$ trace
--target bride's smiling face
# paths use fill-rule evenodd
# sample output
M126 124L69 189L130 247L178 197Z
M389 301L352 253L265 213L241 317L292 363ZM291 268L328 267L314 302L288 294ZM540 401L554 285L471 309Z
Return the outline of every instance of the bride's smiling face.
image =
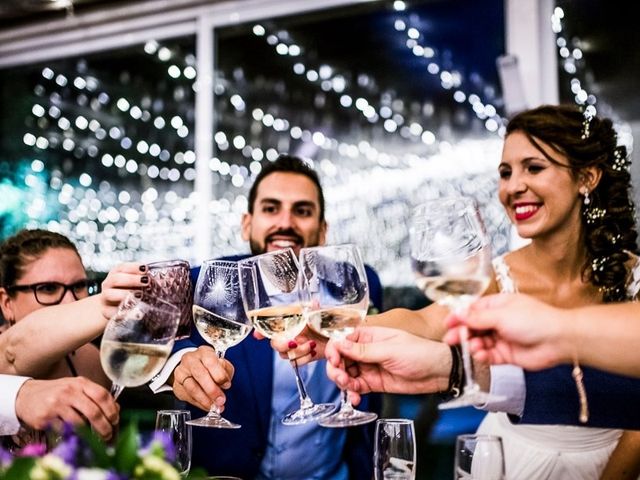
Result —
M500 178L499 183L499 199L512 223L516 226L519 235L524 238L532 238L548 235L568 228L581 229L580 217L582 197L580 193L581 183L571 169L570 163L566 157L553 150L543 142L538 142L544 153L530 142L524 133L516 131L507 136L504 144L501 162L498 169ZM551 162L545 153L558 163Z

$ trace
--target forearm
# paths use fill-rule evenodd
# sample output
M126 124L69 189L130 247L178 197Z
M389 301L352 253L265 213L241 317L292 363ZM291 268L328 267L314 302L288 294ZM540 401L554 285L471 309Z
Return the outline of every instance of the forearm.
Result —
M446 331L444 320L448 312L447 308L434 304L417 311L401 308L393 309L378 315L367 316L366 325L379 326L400 329L421 337L436 340L440 340Z
M612 305L605 305L589 307L567 311L571 316L566 322L558 341L566 361L571 361L574 355L580 363L621 375L640 376L640 350L637 345L640 340L640 303L635 302Z
M636 431L625 431L621 437L606 466L601 475L600 480L636 480L640 474L640 432Z
M68 353L91 341L103 331L107 321L101 314L101 297L97 295L76 302L57 305L36 310L17 323L0 336L0 373L27 375L37 377L47 371L53 363L61 359Z

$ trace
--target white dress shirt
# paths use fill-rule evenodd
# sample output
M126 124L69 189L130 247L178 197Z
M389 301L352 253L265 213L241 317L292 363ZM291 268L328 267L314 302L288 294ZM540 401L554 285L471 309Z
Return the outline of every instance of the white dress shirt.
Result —
M12 435L17 433L20 427L20 423L16 415L15 404L18 393L24 382L30 379L25 377L10 375L0 374L0 392L3 392L0 396L0 436Z
M513 365L492 365L490 368L491 377L490 388L490 394L503 398L503 400L491 401L481 405L476 405L476 407L486 411L499 412L503 412L518 416L522 415L524 408L526 393L526 387L523 368Z

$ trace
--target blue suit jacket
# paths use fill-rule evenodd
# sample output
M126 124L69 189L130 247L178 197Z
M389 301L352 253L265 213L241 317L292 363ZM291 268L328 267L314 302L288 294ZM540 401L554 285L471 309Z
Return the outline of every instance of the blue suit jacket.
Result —
M584 380L589 408L589 420L586 426L595 427L640 430L640 379L620 376L583 366ZM538 372L525 372L526 395L524 412L522 418L513 417L513 421L534 424L562 424L583 426L578 422L579 402L576 386L571 374L572 366L563 365Z
M231 430L197 427L193 429L193 466L204 468L212 474L237 476L244 479L254 478L257 474L267 446L273 382L273 352L268 341L255 339L250 334L244 341L227 351L225 358L234 365L235 371L231 388L227 390L224 417L243 426L239 430ZM341 453L349 469L350 479L370 480L372 476L373 438L373 424L348 428L345 446ZM366 267L372 305L381 310L382 290L378 276L370 267ZM364 395L360 409L381 412L381 395ZM192 329L191 338L176 343L174 351L191 346L207 345L196 330ZM199 417L206 413L190 405L192 416ZM194 285L200 268L196 266L191 273ZM223 259L236 261L248 256L230 256Z

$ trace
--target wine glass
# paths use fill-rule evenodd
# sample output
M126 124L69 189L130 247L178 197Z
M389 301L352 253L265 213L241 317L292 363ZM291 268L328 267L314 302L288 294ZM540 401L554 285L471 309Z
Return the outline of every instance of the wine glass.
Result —
M194 291L193 318L197 329L204 340L213 346L219 358L223 359L227 349L241 342L251 332L251 323L244 310L241 296L238 267L236 262L217 260L204 261L201 267ZM214 402L206 416L189 421L191 425L207 427L237 429L241 426L223 418L220 414L218 407Z
M418 287L431 299L447 307L455 313L461 312L475 300L481 296L489 284L492 275L491 254L481 217L472 199L460 197L452 197L429 201L417 207L414 211L410 233L412 264ZM481 390L473 375L473 366L468 348L468 333L463 331L461 337L461 343L464 372L464 384L462 396L439 405L441 409L454 408L485 403L499 398Z
M503 447L501 437L490 435L479 435L470 434L466 435L461 435L456 438L456 446L454 466L454 480L503 480L505 475L505 471Z
M150 281L145 291L145 295L150 297L161 298L177 307L180 312L180 319L178 329L175 338L180 339L189 338L191 331L191 303L192 297L190 273L190 263L184 260L167 260L147 264L148 274Z
M416 456L416 445L413 419L380 419L376 421L374 463L374 480L415 480Z
M112 381L111 393L116 400L125 387L136 387L148 382L161 370L172 349L181 312L174 306L158 298L137 298L134 292L130 292L120 304L116 313L108 322L104 331L100 347L100 356L101 364L106 374Z
M304 329L306 322L304 311L308 307L309 294L305 279L301 274L298 262L292 249L288 248L252 257L238 263L242 296L245 309L257 331L268 338L279 333L289 339L293 339ZM291 358L290 362L294 370L300 401L300 408L286 415L281 421L286 425L296 425L314 421L331 414L335 409L334 404L314 404L308 395L304 383L301 378L295 358Z
M307 311L307 324L315 331L328 338L341 339L350 334L366 316L369 301L367 280L363 262L356 245L336 245L301 249L300 256L301 268L307 280L310 296L310 305ZM340 409L334 414L319 421L320 425L327 427L342 427L360 425L374 421L378 415L372 412L363 412L353 408L347 390L342 390Z
M191 418L191 412L187 410L158 410L156 418L155 430L166 433L172 440L175 450L175 457L174 464L182 477L186 477L189 472L191 464L192 446L192 433L191 426L187 423Z

